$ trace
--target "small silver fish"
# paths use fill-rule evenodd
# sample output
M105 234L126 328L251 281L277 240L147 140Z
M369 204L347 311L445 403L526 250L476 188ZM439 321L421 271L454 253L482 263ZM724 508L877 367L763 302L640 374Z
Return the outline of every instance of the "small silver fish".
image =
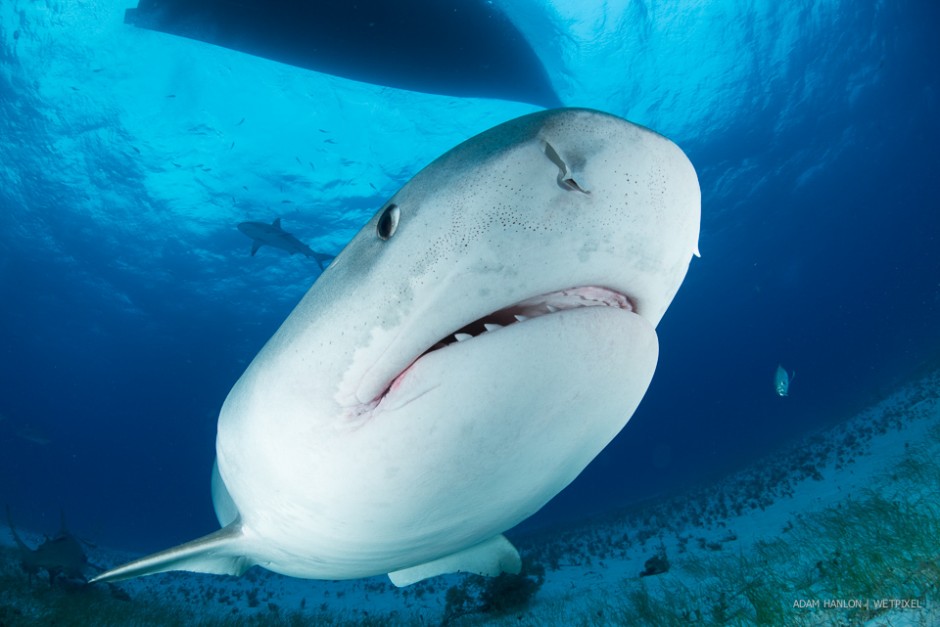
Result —
M774 379L774 384L775 390L778 396L787 397L791 380L795 378L795 372L789 373L784 369L782 365L778 365Z

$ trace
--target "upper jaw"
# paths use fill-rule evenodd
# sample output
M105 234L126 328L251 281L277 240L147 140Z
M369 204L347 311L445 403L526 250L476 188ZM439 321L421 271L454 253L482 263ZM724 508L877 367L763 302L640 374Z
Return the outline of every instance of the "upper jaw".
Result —
M635 307L629 297L617 291L602 287L586 286L563 289L528 298L493 312L468 324L438 341L430 350L472 337L533 318L575 308L597 306L606 306L635 312Z

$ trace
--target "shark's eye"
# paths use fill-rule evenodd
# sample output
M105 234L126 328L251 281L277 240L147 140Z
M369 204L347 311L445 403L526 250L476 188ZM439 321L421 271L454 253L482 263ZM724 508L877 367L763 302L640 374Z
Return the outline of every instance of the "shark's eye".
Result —
M379 219L377 226L377 235L382 241L390 239L395 232L399 223L400 213L399 207L395 204L391 204L384 210Z

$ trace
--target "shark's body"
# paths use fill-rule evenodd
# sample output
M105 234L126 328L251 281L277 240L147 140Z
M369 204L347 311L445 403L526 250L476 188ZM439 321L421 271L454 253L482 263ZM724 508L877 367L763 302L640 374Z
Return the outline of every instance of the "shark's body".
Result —
M530 516L572 481L624 426L646 392L658 357L656 326L677 291L697 250L701 198L695 171L680 149L663 137L615 117L589 110L564 109L523 116L469 139L425 168L388 201L326 270L233 387L220 412L213 494L221 531L118 568L97 579L112 580L174 569L237 574L254 564L292 576L341 580L387 573L398 586L445 572L466 571L492 575L520 570L519 555L501 533Z
M291 255L299 253L315 260L322 270L324 261L328 261L334 257L315 251L282 228L280 218L276 218L272 224L250 221L238 224L238 230L253 240L251 251L251 256L255 255L262 245L266 245L287 251Z

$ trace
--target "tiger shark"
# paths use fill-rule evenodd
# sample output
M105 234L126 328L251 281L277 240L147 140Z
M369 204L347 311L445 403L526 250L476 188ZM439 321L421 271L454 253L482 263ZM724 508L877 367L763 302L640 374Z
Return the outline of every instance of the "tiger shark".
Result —
M520 572L520 556L502 533L536 512L575 478L623 428L646 392L658 359L657 326L678 289L697 250L701 194L694 169L680 148L663 136L609 114L583 109L557 109L530 114L501 124L457 146L420 171L378 211L319 278L247 368L225 399L219 418L212 494L221 530L116 568L93 579L107 582L174 569L237 575L254 565L291 576L320 579L351 579L387 573L398 587L451 571L490 575Z

